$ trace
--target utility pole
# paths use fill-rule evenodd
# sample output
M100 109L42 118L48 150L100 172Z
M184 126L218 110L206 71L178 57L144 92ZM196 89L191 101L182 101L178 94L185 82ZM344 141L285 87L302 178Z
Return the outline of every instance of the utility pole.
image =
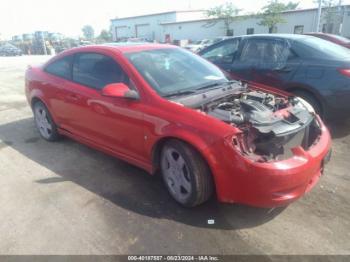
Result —
M340 21L338 30L338 34L341 35L342 33L343 24L344 20L343 22L344 18L344 10L342 6L342 0L339 0L338 5L338 14L340 18Z
M46 45L45 40L44 33L43 31L39 31L38 36L38 40L36 40L41 42L42 52L43 50L44 55L47 55Z
M321 15L322 11L322 0L318 0L318 8L317 19L316 28L316 32L319 32L320 30Z
M188 8L191 9L192 9L192 7L191 0L189 0L188 3Z

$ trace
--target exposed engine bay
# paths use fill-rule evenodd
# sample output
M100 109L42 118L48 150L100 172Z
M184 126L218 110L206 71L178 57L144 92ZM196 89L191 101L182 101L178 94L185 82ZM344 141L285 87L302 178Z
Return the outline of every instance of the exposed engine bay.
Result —
M238 82L234 82L229 87L221 88L221 91L216 89L200 95L202 95L202 99L197 95L177 100L177 101L187 106L195 108L209 115L239 128L243 133L236 137L233 142L235 146L239 148L241 152L256 161L262 162L286 159L292 156L292 149L301 145L306 150L317 141L320 134L320 128L312 108L304 101L295 97L287 97L247 88ZM209 93L216 91L216 94Z

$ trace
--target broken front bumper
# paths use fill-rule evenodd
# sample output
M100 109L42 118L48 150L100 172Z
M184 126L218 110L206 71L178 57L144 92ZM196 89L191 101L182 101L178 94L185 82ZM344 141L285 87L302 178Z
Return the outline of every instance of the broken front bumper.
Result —
M321 133L317 142L306 151L300 146L292 149L293 155L291 158L280 161L260 163L241 155L231 147L230 151L229 146L225 141L223 145L216 144L211 153L220 156L220 160L210 164L213 171L216 184L218 199L223 202L247 204L262 207L273 207L287 205L300 197L304 194L312 189L319 179L324 170L324 166L330 159L331 138L329 132L320 119L321 126Z

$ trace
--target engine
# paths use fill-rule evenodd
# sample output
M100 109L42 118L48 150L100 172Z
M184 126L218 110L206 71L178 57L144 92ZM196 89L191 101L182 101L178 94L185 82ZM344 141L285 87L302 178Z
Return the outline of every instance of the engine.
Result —
M289 132L293 132L308 123L313 117L302 105L284 98L261 92L255 91L241 94L239 97L235 97L230 101L225 101L211 106L207 113L212 116L217 118L223 121L237 125L248 123L252 125L262 133L268 133L272 132L277 136L284 135Z
M279 160L287 158L291 156L293 147L302 146L306 149L315 141L320 132L319 128L314 116L298 98L288 98L259 91L255 91L251 90L215 102L207 105L205 111L209 115L240 128L244 135L242 141L240 141L242 151L258 160L264 161L271 160Z

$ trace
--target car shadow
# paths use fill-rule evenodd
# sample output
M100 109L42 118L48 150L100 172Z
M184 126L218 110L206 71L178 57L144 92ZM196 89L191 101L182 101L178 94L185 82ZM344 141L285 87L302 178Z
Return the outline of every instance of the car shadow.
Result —
M0 151L7 147L12 148L31 160L53 171L57 176L32 181L44 185L71 181L124 209L146 216L171 220L197 227L207 228L224 229L228 230L254 227L266 223L281 213L285 208L266 209L234 204L220 204L214 198L206 203L194 208L185 208L177 204L169 195L164 186L160 176L150 176L144 171L125 162L104 154L64 137L60 142L53 143L47 142L40 138L32 118L28 118L0 125ZM210 219L215 223L207 223Z

